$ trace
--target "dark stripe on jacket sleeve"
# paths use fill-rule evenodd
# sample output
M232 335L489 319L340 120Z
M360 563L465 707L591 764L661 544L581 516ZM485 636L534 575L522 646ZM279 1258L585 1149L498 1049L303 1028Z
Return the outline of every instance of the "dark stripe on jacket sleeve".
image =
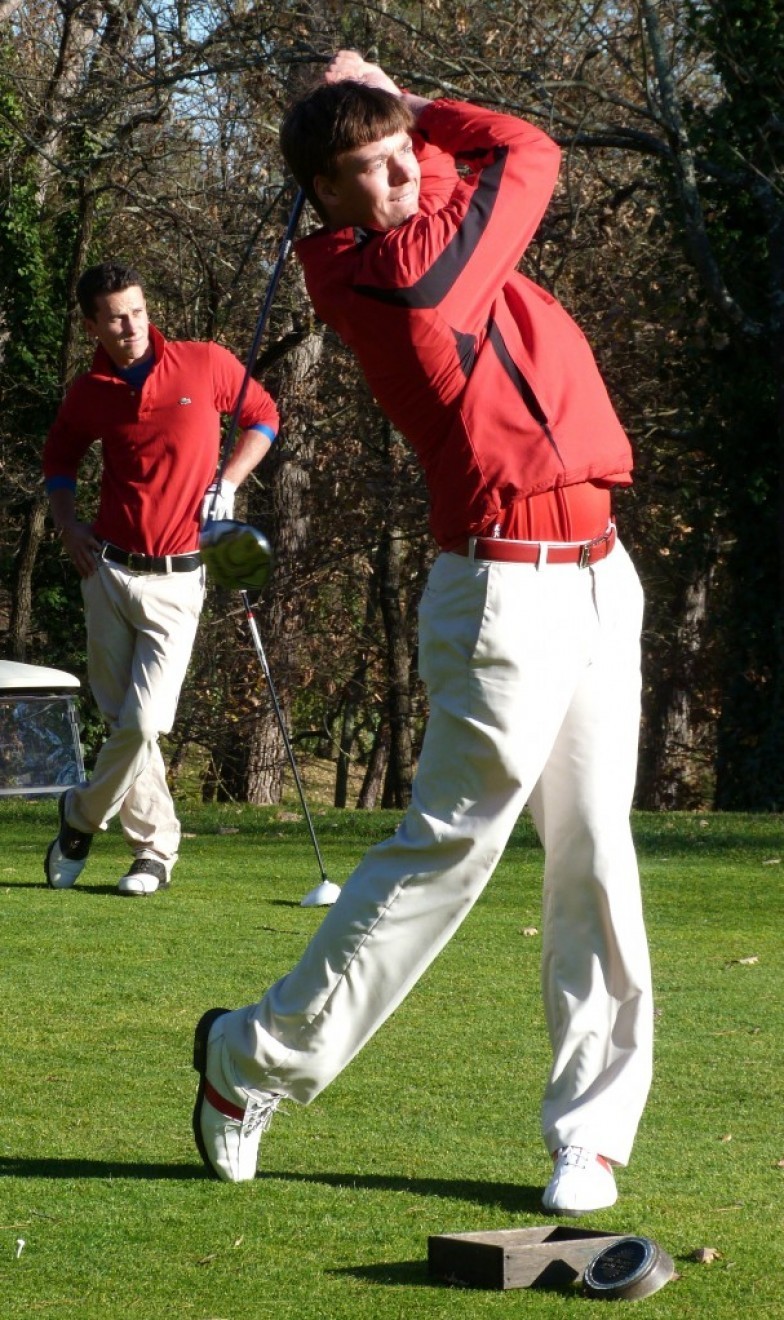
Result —
M360 284L354 286L355 292L381 302L413 309L435 308L450 291L470 262L488 224L496 201L508 151L504 146L495 149L493 161L481 174L466 215L450 241L431 266L414 285L404 288L385 288Z

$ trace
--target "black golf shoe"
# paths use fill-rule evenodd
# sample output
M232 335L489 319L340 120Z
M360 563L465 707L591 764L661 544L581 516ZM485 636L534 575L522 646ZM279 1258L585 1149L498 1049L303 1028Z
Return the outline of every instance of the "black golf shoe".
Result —
M48 886L54 888L68 888L73 886L84 868L94 835L79 830L69 824L65 817L65 793L58 800L58 808L60 823L59 833L48 848L44 863L44 869Z
M118 882L118 892L124 896L149 896L169 887L170 879L165 864L153 859L141 858L134 861L127 872Z

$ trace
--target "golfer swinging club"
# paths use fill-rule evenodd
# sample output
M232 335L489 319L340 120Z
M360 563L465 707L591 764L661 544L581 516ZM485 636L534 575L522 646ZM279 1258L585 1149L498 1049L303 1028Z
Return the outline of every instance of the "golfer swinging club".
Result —
M326 226L296 244L315 311L352 347L378 402L415 449L427 476L433 534L440 548L420 606L420 670L428 691L430 713L409 809L395 835L368 851L291 972L248 1008L207 1011L196 1028L194 1062L201 1078L193 1119L197 1146L210 1173L228 1182L254 1178L260 1138L282 1097L307 1105L337 1076L399 1004L458 927L491 877L521 810L528 804L545 850L542 987L553 1058L540 1113L544 1142L555 1164L542 1201L546 1211L573 1216L612 1205L617 1197L613 1166L627 1164L651 1078L652 1011L649 960L629 817L636 767L640 688L641 587L611 519L610 488L630 484L631 452L584 337L554 298L515 270L549 203L558 172L559 150L542 131L517 118L449 100L430 101L402 92L380 68L345 50L334 57L319 87L291 108L281 130L283 156Z

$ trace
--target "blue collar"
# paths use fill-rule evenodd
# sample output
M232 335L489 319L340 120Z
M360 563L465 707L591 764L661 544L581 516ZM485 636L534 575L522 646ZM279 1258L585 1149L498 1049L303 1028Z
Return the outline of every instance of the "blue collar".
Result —
M137 362L126 368L114 367L117 373L128 385L140 390L155 365L154 357L152 355L147 359Z

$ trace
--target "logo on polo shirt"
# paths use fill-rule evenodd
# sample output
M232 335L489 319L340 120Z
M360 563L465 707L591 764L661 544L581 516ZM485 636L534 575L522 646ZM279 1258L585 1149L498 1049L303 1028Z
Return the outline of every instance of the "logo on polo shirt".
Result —
M179 405L183 406L191 404L191 399L186 396L179 398Z

